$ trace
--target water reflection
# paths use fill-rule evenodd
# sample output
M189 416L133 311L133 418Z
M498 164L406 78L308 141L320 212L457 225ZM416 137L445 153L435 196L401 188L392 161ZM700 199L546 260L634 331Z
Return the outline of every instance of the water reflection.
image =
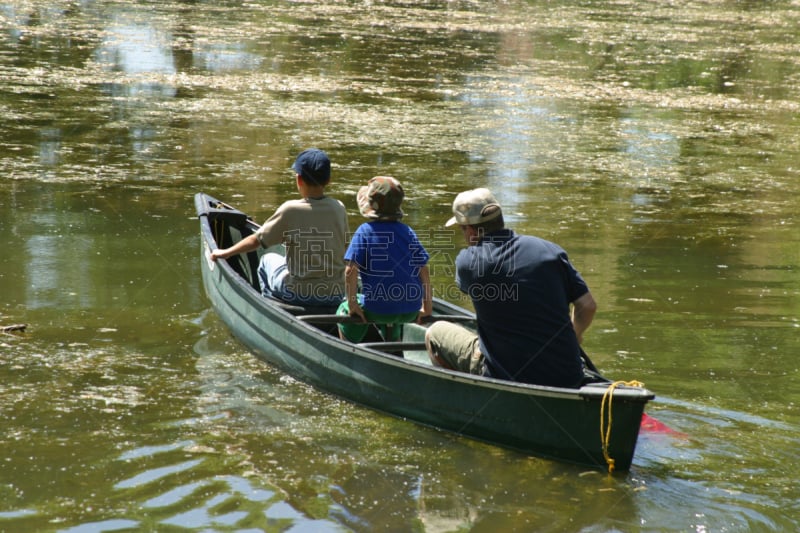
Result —
M491 170L485 178L485 185L491 189L507 213L507 221L512 224L521 198L520 190L535 184L529 173L531 169L543 163L537 159L544 152L540 148L553 137L549 133L552 127L549 123L555 120L556 112L546 107L544 99L535 95L535 87L530 87L525 79L505 79L506 89L498 91L498 86L485 79L467 77L462 98L476 114L493 117L489 122L478 123L478 134L486 137L489 143L486 147L477 146L470 149L472 161L491 162Z
M151 74L172 74L176 72L169 46L171 39L170 35L160 32L156 28L138 23L134 23L118 18L112 22L103 33L105 37L95 54L95 59L101 68L112 71L118 71L133 75L144 73ZM148 92L171 96L175 91L167 87L156 88ZM139 92L154 87L146 84L144 88L136 87L131 88L130 96L137 96Z
M636 117L633 113L621 119L620 124L623 139L625 143L625 152L629 156L634 178L643 186L658 188L669 192L672 173L678 162L681 154L679 141L668 128L659 128L659 123L649 121L644 117ZM661 116L662 121L670 120L667 117Z
M53 128L48 129L44 128L40 134L42 139L39 145L39 163L43 166L47 166L52 167L59 163L59 153L61 145L60 138L60 130Z
M230 44L220 43L218 44L208 44L202 47L197 47L193 55L197 67L212 72L219 73L241 71L259 71L265 59L248 51L244 43L234 43ZM278 70L277 58L273 58L272 69Z

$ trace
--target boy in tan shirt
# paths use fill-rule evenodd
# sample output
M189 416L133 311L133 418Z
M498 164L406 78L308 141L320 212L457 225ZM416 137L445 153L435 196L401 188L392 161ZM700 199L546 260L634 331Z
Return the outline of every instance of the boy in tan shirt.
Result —
M297 188L302 198L285 201L256 233L246 237L229 248L214 250L211 254L212 261L251 251L261 246L265 248L279 244L285 244L286 254L267 253L262 256L258 271L263 294L281 299L289 303L319 305L338 305L343 299L345 293L344 270L344 256L348 227L346 210L342 202L326 196L324 190L330 180L330 161L324 152L314 147L300 153L293 165L296 175Z

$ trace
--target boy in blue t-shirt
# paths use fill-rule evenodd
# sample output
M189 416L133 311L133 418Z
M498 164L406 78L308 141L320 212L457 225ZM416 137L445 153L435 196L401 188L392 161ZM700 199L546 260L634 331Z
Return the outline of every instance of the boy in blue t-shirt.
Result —
M428 267L429 255L420 242L412 228L398 220L404 215L400 207L404 197L402 186L394 177L376 176L358 191L357 200L360 212L370 220L358 227L345 253L346 300L340 306L336 314L360 317L362 321L377 323L386 342L399 340L402 327L386 327L420 320L432 314L432 294ZM340 336L352 342L361 342L368 330L368 323L339 324ZM358 292L359 274L363 291Z

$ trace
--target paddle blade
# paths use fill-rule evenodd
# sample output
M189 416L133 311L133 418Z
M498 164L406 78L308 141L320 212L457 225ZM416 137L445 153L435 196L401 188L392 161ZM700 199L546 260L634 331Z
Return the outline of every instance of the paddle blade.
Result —
M678 436L686 436L685 434L678 432L656 419L644 413L643 413L639 431L645 431L659 433L672 434Z

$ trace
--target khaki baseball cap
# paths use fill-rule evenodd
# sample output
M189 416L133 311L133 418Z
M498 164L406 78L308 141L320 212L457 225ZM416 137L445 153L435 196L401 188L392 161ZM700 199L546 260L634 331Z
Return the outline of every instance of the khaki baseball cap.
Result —
M501 207L489 189L483 188L478 188L469 191L465 191L457 195L453 203L453 210L454 216L445 223L445 226L451 226L455 224L464 225L475 225L495 219L502 214Z

